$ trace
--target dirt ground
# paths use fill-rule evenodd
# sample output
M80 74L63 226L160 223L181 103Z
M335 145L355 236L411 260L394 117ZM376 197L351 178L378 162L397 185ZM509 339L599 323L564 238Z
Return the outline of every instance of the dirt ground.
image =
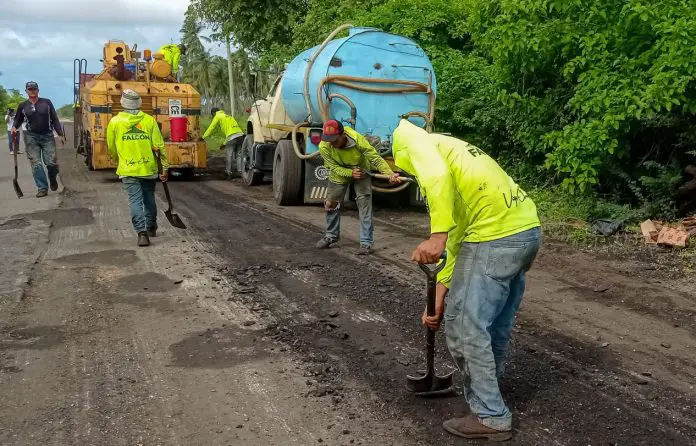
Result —
M2 444L65 444L402 445L469 444L448 435L441 427L442 420L467 411L462 396L422 400L406 392L404 376L422 369L424 334L418 320L424 304L424 276L407 258L427 230L427 216L415 211L380 207L376 212L377 253L370 257L356 256L357 221L352 211L343 216L343 240L337 248L320 252L313 248L324 223L320 206L278 207L273 203L269 185L248 189L211 173L190 181L171 181L175 207L190 229L174 230L161 218L161 233L149 248L136 248L124 192L110 173L87 171L68 148L59 152L65 189L58 208L11 216L0 222L0 228L19 232L27 222L50 222L48 240L37 259L22 299L0 301L0 440ZM584 253L547 240L531 273L511 348L502 392L514 414L514 445L696 445L696 293L688 277L663 281L645 258L618 260ZM454 368L439 334L436 362L442 371Z

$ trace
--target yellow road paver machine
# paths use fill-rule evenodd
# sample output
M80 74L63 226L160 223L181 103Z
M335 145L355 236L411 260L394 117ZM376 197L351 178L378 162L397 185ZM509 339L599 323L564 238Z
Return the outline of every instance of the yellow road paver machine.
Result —
M74 143L78 154L83 155L89 170L116 169L116 162L110 158L107 150L106 131L110 119L123 110L120 101L122 91L128 89L136 91L142 98L142 111L153 116L157 120L163 135L171 171L186 176L193 176L195 172L207 168L207 158L206 143L201 139L200 124L201 100L198 92L192 85L178 82L172 76L172 68L163 58L161 54L153 54L148 48L142 52L137 51L137 44L131 48L122 41L110 40L104 44L101 73L88 75L86 59L74 59L74 104L75 122Z

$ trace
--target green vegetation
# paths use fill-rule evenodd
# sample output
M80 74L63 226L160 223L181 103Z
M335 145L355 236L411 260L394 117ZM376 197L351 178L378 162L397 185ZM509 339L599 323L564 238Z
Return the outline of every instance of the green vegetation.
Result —
M220 43L225 35L218 31L211 36L202 35L203 26L193 8L189 7L181 31L183 43L187 45L187 54L182 58L183 74L183 81L194 85L201 95L203 112L206 116L213 107L218 107L230 112L230 98L228 76L228 64L226 59L219 56L212 55L205 48L202 42L210 42L213 38ZM244 113L244 109L252 104L257 97L254 92L266 92L275 78L273 73L261 72L256 81L252 81L252 73L257 73L260 67L257 59L249 55L250 53L244 49L239 49L232 53L231 61L235 86L235 109L231 114L238 116Z
M16 109L19 104L25 100L25 99L18 90L14 89L7 90L0 85L0 111L1 109L4 115L8 108Z
M673 196L685 165L694 163L696 139L696 10L690 0L583 0L339 0L329 3L316 0L280 2L273 0L265 2L232 0L193 0L187 19L208 24L216 31L215 39L230 33L234 44L260 67L280 67L302 50L320 43L331 30L343 23L375 27L412 38L424 48L435 66L439 87L436 125L439 130L453 133L485 149L504 164L526 189L530 190L543 211L560 218L592 219L601 216L636 219L648 216L674 218L677 214Z
M74 113L73 104L66 104L56 110L57 113L60 118L66 118L71 119L74 117Z

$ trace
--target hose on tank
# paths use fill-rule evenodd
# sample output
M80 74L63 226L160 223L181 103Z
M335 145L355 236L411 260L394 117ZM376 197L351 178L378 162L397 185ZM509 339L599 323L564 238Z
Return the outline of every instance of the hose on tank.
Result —
M421 117L426 123L426 130L428 133L432 133L432 123L430 119L426 113L418 111L412 111L400 116L405 119L409 117L414 117L412 116Z
M293 127L291 139L292 141L293 148L295 152L296 156L302 160L307 160L318 156L321 154L318 151L308 155L302 153L298 144L297 139L297 132L300 127L304 127L309 125L309 122L303 122L297 124Z
M328 103L324 103L322 92L325 85L331 83L351 89L367 92L388 94L411 93L424 93L429 95L429 112L428 122L432 122L434 111L432 97L432 91L429 85L415 81L388 79L364 78L360 77L340 75L330 75L321 79L318 86L317 92L317 99L319 108L322 114L322 119L325 121L329 119L329 110ZM380 84L401 85L401 87L373 87L360 84Z
M324 41L308 60L306 67L304 78L304 96L307 115L307 121L312 122L311 110L311 106L309 92L309 79L312 67L317 57L334 37L342 31L353 26L350 24L343 24L330 33Z
M383 188L372 184L372 190L383 193L396 193L404 190L409 187L411 183L405 182L407 183L403 183L398 186L394 188Z
M350 122L354 128L356 126L357 118L357 110L355 104L346 96L342 94L338 93L333 93L328 96L329 104L333 98L339 98L347 103L351 110L351 115ZM329 106L327 102L327 110ZM322 115L323 117L323 112Z

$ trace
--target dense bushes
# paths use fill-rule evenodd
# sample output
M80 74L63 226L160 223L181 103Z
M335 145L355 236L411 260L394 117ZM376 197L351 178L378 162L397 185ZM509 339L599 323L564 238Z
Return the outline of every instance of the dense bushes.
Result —
M534 180L559 184L564 191L575 194L599 193L637 205L649 205L652 213L668 216L674 215L672 196L682 168L693 161L696 132L696 10L691 1L683 0L464 0L340 0L330 3L311 0L293 4L293 22L271 22L271 28L253 48L268 63L286 62L299 51L320 42L329 31L341 23L372 26L414 38L430 55L438 76L437 126L480 145L500 158L543 167ZM289 27L292 37L273 38ZM242 33L238 43L245 45L248 38ZM273 11L255 11L262 18ZM203 5L213 0L193 0Z

